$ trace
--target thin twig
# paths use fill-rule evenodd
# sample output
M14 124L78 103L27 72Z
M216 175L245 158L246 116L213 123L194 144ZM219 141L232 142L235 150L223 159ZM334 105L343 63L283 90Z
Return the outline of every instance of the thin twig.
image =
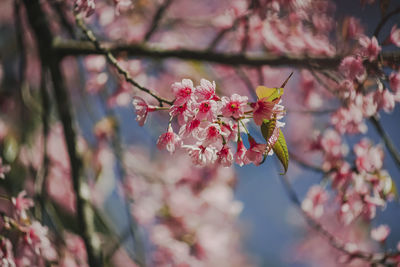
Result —
M290 158L296 162L297 164L306 169L308 169L315 172L320 173L325 173L325 172L321 167L314 165L311 164L306 162L298 156L295 154L291 152L289 152L289 154Z
M150 26L147 32L146 33L143 41L145 42L149 41L151 37L155 32L164 14L173 1L174 0L165 0L159 7L156 12L153 18Z
M396 167L400 169L400 155L393 142L381 124L377 116L371 116L369 119L372 124L373 124L379 135L380 135L393 159L396 163Z
M173 102L163 98L155 93L149 89L142 86L135 81L133 79L127 70L126 70L119 64L117 60L109 49L103 47L94 34L84 23L82 19L79 16L79 14L75 14L76 22L79 28L83 31L85 35L95 47L98 52L105 55L107 59L118 71L125 79L128 82L141 91L145 92L153 97L158 100L161 107L163 103L171 105L173 104Z

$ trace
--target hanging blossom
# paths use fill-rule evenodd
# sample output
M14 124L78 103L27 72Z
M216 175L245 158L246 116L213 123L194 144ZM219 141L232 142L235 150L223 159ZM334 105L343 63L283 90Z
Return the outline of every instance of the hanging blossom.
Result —
M284 107L281 103L280 95L273 100L266 97L259 99L255 102L248 102L248 97L235 94L219 97L216 93L216 83L201 78L200 85L195 86L190 79L183 79L182 81L173 83L171 87L175 99L169 108L170 121L167 131L160 136L157 142L157 147L161 150L165 149L171 153L181 147L186 150L193 162L197 165L203 166L216 163L225 166L230 166L234 162L240 165L252 163L259 166L267 155L272 155L272 148L279 138L279 128L285 125L279 120L283 118L285 111ZM256 125L261 125L264 121L274 120L275 129L266 144L257 142L248 131L246 125L249 119L253 119ZM134 97L133 104L135 108L139 125L144 125L149 112L168 109L167 108L150 106L141 97ZM247 133L250 146L247 150L241 139L242 130ZM179 131L175 132L173 120L176 116ZM234 143L237 143L237 150L234 154Z

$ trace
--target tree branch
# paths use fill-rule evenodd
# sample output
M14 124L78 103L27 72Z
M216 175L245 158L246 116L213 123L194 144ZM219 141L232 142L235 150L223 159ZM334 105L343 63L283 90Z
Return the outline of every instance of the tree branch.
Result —
M79 233L85 244L88 256L89 265L92 267L102 266L102 261L100 247L100 242L95 231L93 219L93 212L88 197L88 189L83 180L82 171L83 164L76 150L76 134L73 125L73 120L72 116L71 105L67 91L64 84L64 79L60 67L60 59L52 48L51 44L53 37L48 25L45 14L42 9L39 0L24 0L28 18L30 25L35 35L39 49L40 59L49 71L53 82L54 95L57 105L58 112L63 126L64 134L68 152L71 169L71 174L73 183L73 187L76 194L76 204Z
M174 0L165 0L159 7L156 12L153 18L150 26L144 37L144 42L145 42L149 41L152 35L153 35L157 28L161 20L163 15L166 11L173 1Z
M393 142L389 136L384 129L379 120L377 116L373 116L369 119L374 126L378 133L380 135L384 142L387 148L393 159L396 163L396 165L400 170L400 155L395 146Z
M399 13L400 13L400 6L394 10L386 14L387 15L383 17L377 26L375 30L373 35L378 38L378 36L382 28L391 17Z
M128 44L104 42L98 42L102 50L99 50L93 43L86 41L63 40L59 39L53 41L53 47L61 57L75 55L104 54L104 51L117 55L122 53L132 57L159 59L177 58L176 59L200 61L232 66L250 66L255 67L268 65L271 66L288 66L304 68L334 69L338 67L344 56L325 57L289 56L291 55L280 56L269 54L264 54L261 56L253 56L240 53L223 53L204 50L178 49L171 50L152 48L139 44ZM399 64L400 60L400 51L382 53L383 60L394 63Z

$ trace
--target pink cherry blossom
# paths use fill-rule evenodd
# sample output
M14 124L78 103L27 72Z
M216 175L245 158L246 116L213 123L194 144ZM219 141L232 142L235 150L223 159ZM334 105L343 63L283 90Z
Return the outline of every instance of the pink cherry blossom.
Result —
M397 25L394 25L391 30L390 36L389 38L390 42L398 47L400 47L400 29L397 28Z
M1 266L13 267L16 266L15 259L14 260L13 246L10 240L6 238L2 237L0 240L0 260Z
M215 147L220 147L222 144L222 134L226 135L221 130L221 128L219 124L213 123L211 124L210 124L199 134L199 138L203 139L202 145L206 147L212 145Z
M222 107L221 111L223 116L228 117L240 118L244 114L244 110L247 105L248 98L245 96L241 96L237 94L233 94L230 98L226 97L222 97Z
M259 99L255 104L254 102L252 106L253 108L253 118L256 125L260 125L262 124L264 119L270 120L271 119L275 116L281 116L284 112L284 107L278 104L279 100L277 99L273 101L269 101L265 98L261 99Z
M390 232L390 229L388 225L380 225L377 227L372 229L371 232L371 238L379 242L384 242L387 238Z
M143 126L146 121L148 113L148 112L152 112L156 110L154 106L148 105L145 100L140 97L136 96L132 98L134 99L133 100L132 103L136 111L137 117L136 115L136 119L141 127L142 126Z
M371 142L367 138L363 138L359 143L354 146L354 152L356 156L356 166L359 172L373 172L382 168L383 164L383 158L384 154L382 148L379 146L372 146Z
M207 100L219 100L219 98L215 93L215 86L216 88L215 82L211 83L211 82L205 79L201 79L200 84L200 86L197 86L194 93L198 102L199 102Z
M337 110L331 117L331 122L335 127L338 132L342 134L345 133L349 133L353 134L358 133L364 133L368 130L364 120L362 109L352 103L348 108L342 107Z
M187 103L183 103L183 104L179 106L175 105L172 105L170 109L170 116L177 116L179 124L182 125L187 121L189 112Z
M246 148L244 145L242 140L238 140L237 145L237 150L234 157L235 158L235 162L240 166L246 165L250 163L250 161L246 156L247 149Z
M194 119L187 121L186 124L182 125L179 131L179 136L184 137L192 136L196 138L198 138L199 134L201 130L200 127L201 121L198 119L194 118Z
M360 20L354 17L349 17L346 21L347 23L346 34L345 38L346 37L350 39L356 39L360 37L364 32L364 29L361 24Z
M93 72L102 72L105 68L106 64L106 60L105 56L101 55L91 55L86 57L85 56L84 64L88 71Z
M39 222L35 221L29 226L28 226L26 230L25 241L32 249L37 255L42 255L46 258L50 259L55 256L55 252L53 247L52 246L50 241L47 236L48 232L48 228L44 226L42 226Z
M248 140L250 144L250 148L246 151L245 156L249 161L250 162L254 163L254 165L258 165L262 162L265 151L266 153L267 145L265 144L260 144L255 141L251 136L248 136Z
M34 202L32 199L28 198L26 198L26 191L23 191L18 194L17 198L12 197L12 202L15 208L15 211L17 215L21 217L21 219L25 220L27 217L27 213L26 213L28 209L34 206Z
M339 67L339 69L344 76L349 79L352 80L356 78L359 79L364 75L365 71L365 69L363 65L361 57L347 56L342 61Z
M328 195L326 191L320 186L318 185L313 185L309 190L306 197L303 201L301 206L303 210L309 214L311 216L315 218L319 218L323 215L324 211L324 204L328 199Z
M374 99L377 104L378 109L382 109L386 112L389 113L393 111L395 106L395 97L389 90L385 89L381 91L379 91L379 90L375 92L374 97Z
M183 146L187 149L188 153L192 160L193 164L200 166L205 166L209 164L211 164L215 162L217 158L217 152L215 148L211 147L205 147L201 145L200 146L194 145L196 146Z
M189 79L183 79L182 82L175 82L171 87L175 97L174 105L179 106L183 105L185 103L190 100L195 89L194 90L193 82Z
M217 152L218 159L217 157L217 159L218 163L225 167L228 167L232 165L233 159L233 155L229 147L225 145L221 148L221 150Z
M162 150L165 149L171 153L172 154L180 144L181 140L179 136L173 132L171 125L169 125L168 130L167 132L162 134L159 138L157 142L157 145L158 149Z
M115 6L115 11L116 15L120 15L119 14L128 10L134 7L133 6L132 0L114 0Z
M3 160L0 156L0 178L3 179L5 178L5 174L9 172L11 169L11 167L9 165L3 164Z
M212 122L217 118L218 112L218 105L216 101L212 100L206 100L202 102L197 104L196 106L197 106L196 110L197 110L196 118L200 120L206 120L210 122Z
M389 79L390 87L395 94L399 94L400 92L400 72L392 72L389 77Z
M372 61L376 59L381 50L381 47L380 47L376 38L377 37L374 37L371 39L366 36L364 36L359 39L359 42L362 48L361 53L364 57L367 57L369 61Z

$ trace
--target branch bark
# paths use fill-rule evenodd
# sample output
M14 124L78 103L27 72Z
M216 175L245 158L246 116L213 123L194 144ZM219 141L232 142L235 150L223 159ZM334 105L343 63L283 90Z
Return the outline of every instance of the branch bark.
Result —
M305 68L314 68L333 69L337 68L345 55L330 57L316 57L292 56L288 55L284 56L278 56L270 54L264 54L260 56L254 56L241 53L223 53L206 50L176 49L158 49L139 44L121 44L109 42L99 42L100 46L115 55L124 54L128 56L141 58L164 59L173 58L185 60L190 60L208 62L232 66L250 66L255 67L267 65L272 66L287 66ZM53 47L60 57L71 56L97 54L103 54L103 52L97 49L94 44L88 41L84 41L64 40L58 39L53 41ZM383 60L397 64L400 62L400 51L382 53Z
M102 266L102 261L100 249L100 243L95 232L93 217L93 212L87 194L88 189L83 179L82 174L82 170L83 164L76 150L76 134L74 129L70 99L64 84L64 79L60 67L60 59L51 46L53 36L48 26L48 22L40 4L39 0L24 0L25 5L29 22L36 38L39 50L40 58L42 62L50 72L53 84L54 94L59 115L63 126L64 136L67 146L69 157L73 187L76 194L76 204L79 232L84 241L88 256L89 265L93 267Z

